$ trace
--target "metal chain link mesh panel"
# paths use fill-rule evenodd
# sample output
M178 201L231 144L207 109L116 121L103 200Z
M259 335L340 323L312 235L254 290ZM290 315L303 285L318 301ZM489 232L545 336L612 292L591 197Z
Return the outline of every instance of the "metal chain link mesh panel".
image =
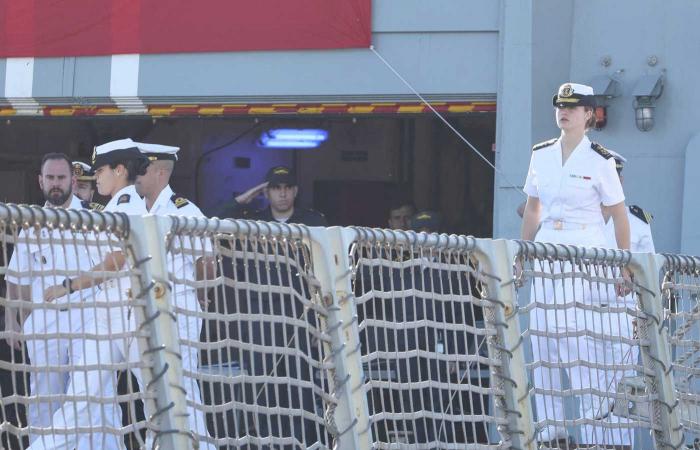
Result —
M662 287L663 305L668 328L669 342L672 354L672 368L677 400L680 407L680 419L685 431L686 444L696 444L700 438L700 262L697 258L674 255L666 255L666 264L664 268Z
M499 394L496 387L490 385L489 371L497 371L500 361L490 358L485 338L497 334L492 322L485 320L486 312L495 305L483 300L479 293L481 274L472 252L474 242L464 238L454 239L386 231L358 229L359 236L350 253L355 275L355 290L366 391L375 448L393 448L399 444L402 448L497 448L498 440L490 440L489 429L505 423L494 414L490 396Z
M144 301L130 297L133 279L138 279L140 272L134 264L128 241L129 223L125 216L8 205L0 205L0 236L2 248L2 267L6 290L0 302L5 309L3 339L5 356L0 364L0 375L11 382L2 383L2 441L6 448L22 448L29 443L33 449L80 445L89 448L120 448L127 444L131 449L143 445L147 425L142 413L142 404L155 396L143 384L142 372L152 369L151 358L140 354L139 347L147 347L148 330L136 326L134 317L144 315ZM57 294L55 299L44 300L52 291L61 290L66 278L80 278L92 285L69 295ZM121 269L114 271L90 269L108 258L123 258L125 262ZM138 375L142 389L132 382L132 374ZM125 381L118 390L118 377Z
M534 439L545 447L594 446L633 446L636 432L647 434L650 426L650 401L655 395L647 389L641 374L646 373L640 358L640 345L644 342L638 335L638 322L647 318L641 311L634 292L625 293L621 269L628 261L629 253L547 244L522 242L517 266L522 268L518 284L522 286L518 291L523 337L529 348L527 369L531 382L530 394L534 401L537 431Z
M268 446L279 448L328 448L332 447L325 411L333 402L332 361L323 345L330 341L324 330L327 312L319 293L319 283L314 277L309 245L287 225L267 226L250 222L191 220L173 217L173 232L165 239L168 253L168 270L172 283L188 402L203 419L197 422L193 431L200 440L214 444L216 448L262 448Z

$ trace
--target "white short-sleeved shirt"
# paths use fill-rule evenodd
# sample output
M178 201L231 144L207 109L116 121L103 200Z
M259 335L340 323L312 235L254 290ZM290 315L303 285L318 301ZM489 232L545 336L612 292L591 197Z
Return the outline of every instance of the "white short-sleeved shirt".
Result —
M129 215L137 215L139 216L147 214L147 212L144 200L138 194L134 185L128 185L117 192L110 200L104 208L103 212L110 212L114 213L119 212ZM116 251L119 247L110 247L107 243L107 234L101 233L97 241L104 244L102 250L99 254L102 258L94 254L93 259L100 263L103 257L112 251ZM123 292L130 287L130 277L124 277L117 280L113 279L106 282L107 286L102 286L103 290L119 286Z
M59 285L68 277L64 271L89 271L93 265L87 245L74 244L73 232L56 230L50 231L45 228L39 230L33 229L20 231L11 259L8 264L8 272L5 277L6 281L19 285L31 285L31 301L42 304L44 290L55 285ZM84 209L79 197L73 196L68 209ZM73 301L79 299L81 294L77 292L71 295L69 299L60 299L56 302ZM53 273L53 271L61 271L62 273Z
M635 206L629 206L627 213L630 226L630 252L655 253L655 249L650 224L633 213L633 209L636 208L643 214L642 209ZM613 219L609 219L606 225L605 231L606 235L606 239L610 248L617 248L617 243L615 235L614 223Z
M176 278L180 279L195 280L195 262L197 255L201 256L205 255L203 249L210 254L212 249L211 241L205 239L202 245L200 238L189 239L185 238L180 239L176 236L173 244L177 246L181 246L187 249L196 249L195 256L179 254L175 255L171 253L167 254L168 264L168 269ZM154 203L151 208L150 213L156 215L174 215L188 217L205 217L198 207L187 199L176 196L168 184L161 192ZM187 289L189 287L182 285L177 285L176 291Z
M600 205L610 206L625 201L624 193L616 171L614 158L602 155L592 148L592 142L585 136L562 166L562 152L559 138L548 142L541 146L536 146L532 153L531 160L525 185L523 190L529 196L539 198L542 207L541 222L560 220L569 223L603 226L604 220Z

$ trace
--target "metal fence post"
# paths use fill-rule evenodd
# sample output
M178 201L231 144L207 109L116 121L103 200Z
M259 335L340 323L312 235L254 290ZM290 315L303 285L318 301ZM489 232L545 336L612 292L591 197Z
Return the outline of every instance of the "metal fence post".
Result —
M482 239L477 239L476 256L485 274L484 280L488 290L486 300L492 301L494 305L490 314L485 311L485 320L490 321L497 331L497 335L487 338L489 355L501 361L500 369L492 370L491 377L492 381L491 386L497 385L504 394L493 399L497 413L508 420L507 425L499 427L499 431L505 441L509 441L512 448L536 450L534 419L529 394L522 335L519 322L518 307L513 280L513 263L516 252L516 245L513 241Z
M371 448L371 437L369 423L369 412L364 385L364 375L361 358L359 332L351 280L352 273L349 262L349 249L355 235L352 230L338 227L310 229L312 254L314 273L320 283L323 302L328 309L327 330L331 337L330 355L335 364L334 389L338 403L330 416L335 423L329 427L336 440L336 450L362 450Z
M183 450L194 448L196 444L188 430L186 397L182 382L183 378L178 333L171 300L172 296L168 278L165 245L165 234L170 231L171 218L150 215L142 217L130 216L130 231L128 239L133 255L133 266L139 270L139 276L132 277L132 297L146 302L144 309L136 308L136 327L147 328L149 338L145 341L138 339L139 353L145 358L149 358L153 361L152 369L143 371L144 384L143 389L155 392L155 398L145 402L146 413L150 428L155 430L155 444L163 449Z
M635 284L638 285L639 303L642 311L650 320L639 320L638 329L641 340L641 351L642 361L645 368L645 385L657 396L652 402L652 433L656 449L661 450L678 449L684 442L682 426L680 422L678 403L676 399L674 382L671 370L672 360L667 327L665 323L660 284L660 271L663 266L663 256L651 254L633 254L630 264L634 277Z

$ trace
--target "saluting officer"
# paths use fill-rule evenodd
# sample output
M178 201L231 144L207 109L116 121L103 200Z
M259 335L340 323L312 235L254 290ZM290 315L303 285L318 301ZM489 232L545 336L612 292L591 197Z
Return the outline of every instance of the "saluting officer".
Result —
M653 216L636 205L630 205L627 212L630 225L630 251L634 252L649 253L655 253L655 248L651 228L650 226ZM625 182L622 173L626 160L623 156L616 152L609 150L616 162L616 169L621 183ZM606 231L609 247L615 248L615 236L613 222L608 220L606 227Z
M147 210L153 215L173 215L191 217L205 217L199 208L189 200L174 193L169 184L177 158L178 147L136 142L137 147L149 159L150 163L144 175L137 177L135 185L137 192L144 197ZM180 339L185 341L181 346L183 372L196 372L198 364L198 350L195 346L186 342L199 342L202 325L202 319L195 314L201 311L194 288L183 283L177 283L172 291L174 303L178 308L191 312L190 316L178 314L177 321ZM216 269L215 260L212 256L212 247L210 241L204 241L195 250L198 256L168 254L168 268L176 279L193 281L214 278ZM204 415L201 410L188 406L188 417L190 426L200 436L208 436ZM187 398L196 405L202 405L199 383L186 375L184 379ZM198 244L186 237L182 238L175 236L174 246L191 249ZM202 440L199 449L215 449L215 447ZM206 306L205 293L201 292L202 304Z
M230 215L230 217L264 221L303 224L309 226L326 226L327 222L323 214L313 210L297 207L295 203L298 192L298 185L295 173L291 168L283 166L272 167L267 173L264 182L252 188L234 199L232 208L226 213L221 214L225 217ZM264 194L269 202L269 207L258 211L250 211L245 207L260 194Z
M556 122L561 131L560 137L534 146L524 190L528 197L523 217L521 236L525 240L594 247L606 247L604 218L601 206L607 207L614 224L617 248L629 250L629 224L624 202L625 198L612 154L599 144L591 142L586 133L595 123L595 99L593 89L585 84L565 83L553 97ZM541 304L558 305L557 309L538 307L532 310L530 328L541 332L532 336L533 357L535 361L554 364L537 366L534 370L533 383L543 393L535 395L538 421L555 420L557 425L544 426L538 437L541 442L566 446L568 434L563 422L565 418L563 398L547 394L562 391L562 382L558 365L565 365L572 389L583 389L579 410L582 418L600 420L609 417L611 397L594 393L614 390L623 372L607 369L622 362L607 339L595 337L604 335L624 336L632 325L629 321L619 324L620 329L610 330L602 313L596 315L584 308L563 306L574 300L583 304L616 307L619 298L607 295L606 289L575 281L580 278L567 276L533 284L531 300ZM581 427L581 443L591 445L629 445L629 436L624 436L625 431L586 424ZM561 263L562 271L574 274L580 269L569 263ZM628 282L631 278L629 271L625 266L621 274ZM626 287L617 285L619 295L627 293Z
M135 332L135 319L123 303L128 299L128 291L131 287L130 276L115 278L109 274L120 270L126 265L126 256L114 239L103 233L97 238L99 249L93 253L100 256L101 262L92 268L92 273L73 278L67 278L60 284L50 287L44 291L44 301L53 301L65 295L98 286L95 298L96 302L112 304L106 308L102 306L83 311L85 334L97 335L98 339L85 338L84 349L75 365L67 391L68 395L90 399L78 401L66 401L53 417L54 428L75 430L79 427L88 429L121 428L121 411L115 400L115 372L110 369L101 370L93 368L127 361L136 363L141 360L136 343L127 337L108 339L112 335ZM149 162L131 139L124 139L97 146L93 155L97 189L100 194L111 198L104 208L104 212L120 212L132 215L143 215L147 213L145 202L138 194L133 184L137 176L145 174ZM123 443L120 435L76 432L63 435L50 435L36 441L29 449L122 449ZM141 370L132 369L142 387Z
M65 366L74 358L69 340L42 337L47 334L63 333L78 334L83 327L78 313L72 313L67 309L17 309L8 305L5 314L5 330L25 334L28 356L33 367L43 369L30 372L30 392L33 397L39 397L39 401L30 403L27 408L27 420L30 427L51 427L54 412L61 406L61 402L41 400L44 396L65 394L68 382L68 374L59 370L60 366ZM43 305L43 291L45 287L60 283L64 278L57 273L68 271L89 271L92 265L87 248L75 245L70 231L44 229L22 229L15 245L5 278L8 288L8 295L11 300L20 300ZM38 180L45 200L44 207L82 209L84 205L72 192L74 177L70 161L64 153L48 153L43 158ZM90 293L87 291L70 296L66 301L81 301ZM8 342L16 348L21 346L19 341L9 338ZM30 444L40 436L30 432Z

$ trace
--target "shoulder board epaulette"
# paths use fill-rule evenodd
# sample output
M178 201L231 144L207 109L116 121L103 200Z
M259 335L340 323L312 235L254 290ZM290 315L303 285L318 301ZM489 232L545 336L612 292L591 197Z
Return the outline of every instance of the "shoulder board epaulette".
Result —
M119 198L117 202L117 204L128 203L130 202L130 194L122 194Z
M189 202L186 198L182 197L176 197L178 196L174 193L171 197L171 201L174 203L177 208L181 208L189 204Z
M532 147L532 151L535 151L552 145L556 142L558 138L554 138L537 144Z
M93 202L89 203L89 209L93 210L94 211L101 211L104 209L104 205L101 204L96 202Z
M633 215L645 223L650 224L653 219L653 215L645 211L641 208L640 207L635 205L630 205L629 209L632 215Z
M595 142L591 142L591 148L597 153L606 159L614 158L613 157L613 155L605 148L601 145Z

